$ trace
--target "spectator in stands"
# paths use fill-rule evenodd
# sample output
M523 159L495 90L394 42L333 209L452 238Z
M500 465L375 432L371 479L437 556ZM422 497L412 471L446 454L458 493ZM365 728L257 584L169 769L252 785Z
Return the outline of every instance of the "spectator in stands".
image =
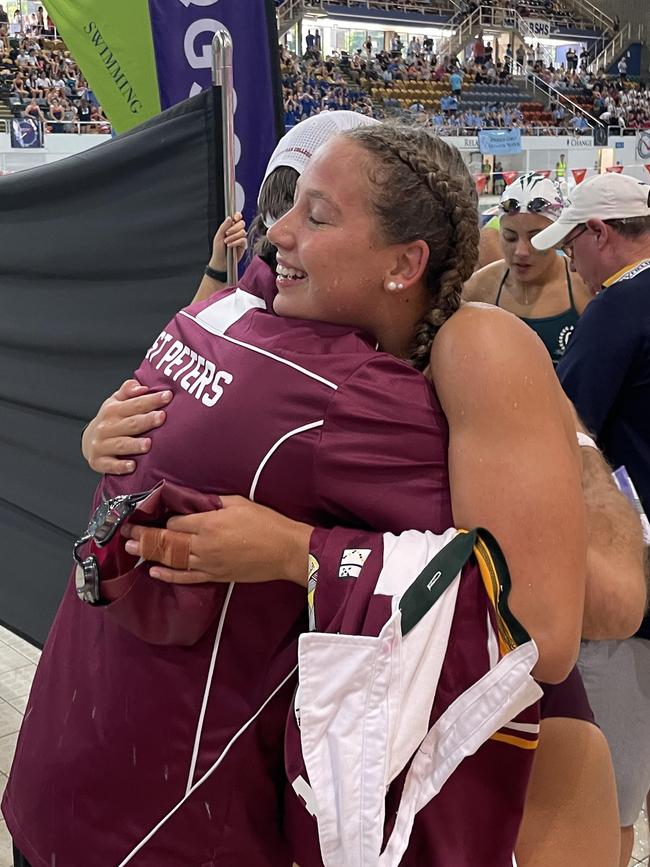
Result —
M519 45L516 51L516 61L519 66L523 67L526 61L526 52L523 45Z
M407 51L407 57L414 58L420 56L421 52L421 44L418 38L414 36L409 43Z
M306 48L307 52L311 54L314 50L315 42L315 38L310 29L309 29L305 38Z
M63 131L63 127L62 122L65 118L65 111L63 106L56 97L49 105L48 115L48 119L52 121L51 127L52 133L58 133Z
M42 6L38 6L36 14L36 21L37 33L42 34L45 28L44 10Z
M17 74L13 80L13 92L19 97L24 100L28 99L31 95L28 89L26 88L24 80L21 74Z
M619 61L617 66L621 82L625 82L627 79L627 61L624 55Z
M88 132L87 125L91 119L91 109L88 101L84 98L82 98L79 103L78 110L78 119L81 124L80 132Z
M480 29L474 44L473 52L474 62L481 67L485 61L485 43L483 37L483 31Z
M581 115L576 115L570 122L574 130L578 134L585 132L590 131L591 127L585 118Z
M580 65L583 70L587 70L589 63L590 59L589 52L586 46L583 46L580 55Z
M44 71L36 79L36 87L44 93L53 87L52 81Z
M9 25L9 20L8 14L4 8L0 3L0 28L4 25Z
M449 82L452 94L458 98L460 98L462 91L462 82L463 78L461 70L456 70L449 76Z
M532 44L526 46L526 63L528 68L531 69L533 68L535 61L535 50Z
M545 50L543 46L538 41L535 51L535 61L539 63L543 63L545 58Z
M36 100L36 98L32 98L28 105L26 107L24 111L25 116L35 118L44 123L45 118L41 109Z

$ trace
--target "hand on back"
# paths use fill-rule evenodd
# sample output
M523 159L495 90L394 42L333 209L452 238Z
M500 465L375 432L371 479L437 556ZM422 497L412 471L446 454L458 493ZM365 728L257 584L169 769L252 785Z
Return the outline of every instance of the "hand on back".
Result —
M147 386L143 386L133 379L124 381L119 389L102 404L97 415L86 428L82 437L82 454L92 469L100 473L123 475L131 473L137 468L134 458L148 452L151 446L151 439L143 435L161 426L166 420L165 408L172 399L172 392L148 392Z

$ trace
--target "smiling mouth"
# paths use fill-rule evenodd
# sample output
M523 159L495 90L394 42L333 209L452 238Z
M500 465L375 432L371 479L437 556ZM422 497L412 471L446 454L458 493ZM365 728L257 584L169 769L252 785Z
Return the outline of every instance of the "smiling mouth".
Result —
M277 281L278 285L287 286L300 281L306 279L307 275L306 273L297 269L290 268L283 265L277 264L276 270L277 276Z

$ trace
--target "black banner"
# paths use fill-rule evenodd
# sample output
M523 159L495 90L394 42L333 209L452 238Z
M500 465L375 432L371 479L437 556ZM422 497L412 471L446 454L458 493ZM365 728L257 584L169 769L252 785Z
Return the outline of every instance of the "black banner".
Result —
M206 91L111 142L53 164L0 178L0 622L36 644L44 642L70 570L72 543L86 525L92 491L98 481L80 456L80 434L101 403L135 368L152 340L175 311L191 301L209 257L212 239L224 215L218 90Z

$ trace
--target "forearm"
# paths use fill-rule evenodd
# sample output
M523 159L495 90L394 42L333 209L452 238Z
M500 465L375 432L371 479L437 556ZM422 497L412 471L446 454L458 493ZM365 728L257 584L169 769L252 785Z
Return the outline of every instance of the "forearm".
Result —
M216 292L226 288L227 283L216 280L204 274L197 291L192 301L194 303L205 300Z
M646 608L646 585L644 565L644 546L639 516L624 495L619 492L612 478L610 468L599 452L591 448L582 448L583 482L586 509L588 546L587 553L587 574L582 638L591 639L620 639L631 636L638 628Z

